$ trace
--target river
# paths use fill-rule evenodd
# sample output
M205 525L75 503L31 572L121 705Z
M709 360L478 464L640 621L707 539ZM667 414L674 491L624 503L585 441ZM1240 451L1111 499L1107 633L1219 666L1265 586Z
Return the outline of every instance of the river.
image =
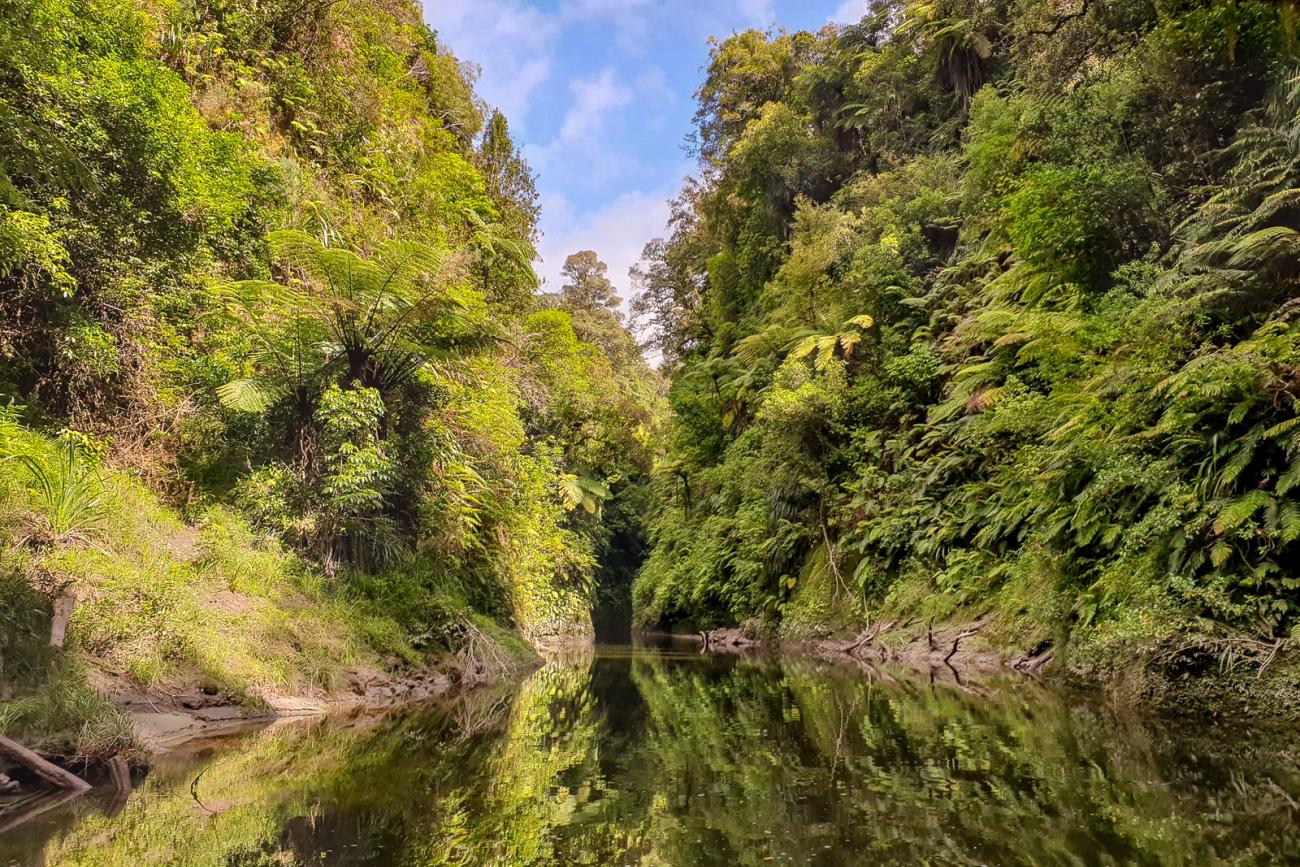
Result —
M705 655L695 650L642 647L587 650L557 656L519 683L469 691L419 710L284 725L207 743L161 759L126 802L95 794L51 810L0 836L0 865L420 865L872 865L899 864L1171 865L1300 863L1300 758L1292 731L1234 724L1144 719L1111 710L1094 696L1064 692L1011 674L959 679L950 669L930 672L846 667L793 657Z

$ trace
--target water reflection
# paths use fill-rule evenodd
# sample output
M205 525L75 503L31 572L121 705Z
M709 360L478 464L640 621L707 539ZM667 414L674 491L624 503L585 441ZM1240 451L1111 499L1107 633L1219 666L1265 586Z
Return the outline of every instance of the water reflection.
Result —
M1300 796L1300 763L1287 731L1123 719L1098 704L1013 679L964 684L916 673L846 670L805 660L722 657L642 648L556 656L517 689L473 692L448 704L399 718L327 722L265 731L164 763L116 813L89 799L53 810L0 837L0 865L419 865L1122 864L1295 863L1300 847L1295 798Z

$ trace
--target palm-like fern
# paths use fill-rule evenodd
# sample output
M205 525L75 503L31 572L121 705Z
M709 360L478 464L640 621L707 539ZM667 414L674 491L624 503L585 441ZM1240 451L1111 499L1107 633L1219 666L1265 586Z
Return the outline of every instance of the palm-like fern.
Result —
M252 375L226 384L218 391L223 403L234 410L258 412L288 394L304 395L334 376L383 391L400 386L428 362L483 341L488 335L477 295L439 279L448 259L441 251L415 242L395 242L382 246L370 260L349 250L328 247L300 231L278 231L269 237L273 257L289 266L285 281L247 280L221 287L227 314L241 322L255 346Z
M985 81L984 63L993 55L993 45L976 19L979 12L978 3L972 3L965 9L954 8L959 4L940 1L909 4L896 31L901 35L911 32L917 34L926 48L934 52L937 76L941 84L953 92L961 101L963 106L969 105L971 98Z
M1225 153L1235 161L1227 184L1206 202L1182 227L1189 242L1180 257L1177 275L1183 293L1195 297L1199 305L1245 302L1248 311L1268 311L1281 297L1287 297L1300 270L1300 233L1294 227L1300 214L1300 72L1293 72L1276 85L1256 124L1241 131Z
M864 314L850 317L828 333L814 333L803 335L789 350L787 358L802 359L812 356L815 369L822 371L826 369L839 351L845 358L851 358L856 348L861 341L863 333L874 325L874 319L869 315Z
M842 317L842 311L832 311L827 324L816 326L793 326L773 324L736 342L732 355L747 365L753 365L767 357L780 357L802 359L812 356L815 368L820 371L825 370L838 353L847 358L851 358L864 333L875 325L873 316L865 314Z
M464 215L470 231L470 244L476 259L476 268L480 275L483 292L487 294L492 272L498 268L504 268L519 274L527 287L535 289L539 281L532 267L536 254L535 248L502 223L485 220L478 211L471 208L464 208Z

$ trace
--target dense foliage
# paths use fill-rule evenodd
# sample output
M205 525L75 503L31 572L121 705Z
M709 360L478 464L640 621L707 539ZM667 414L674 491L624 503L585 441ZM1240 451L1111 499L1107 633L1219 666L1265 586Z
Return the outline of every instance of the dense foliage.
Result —
M639 311L669 363L674 419L656 484L652 555L635 588L638 617L645 624L715 624L761 618L791 631L883 611L931 619L997 609L1029 639L1165 638L1174 635L1284 637L1300 627L1300 323L1295 302L1300 279L1300 101L1294 4L1232 0L1060 4L1031 0L938 0L905 6L882 1L859 24L812 33L741 33L713 45L696 119L700 175L678 197L670 236L649 245L638 271Z
M385 654L458 643L483 614L534 637L590 631L589 610L599 569L642 533L634 513L658 396L658 383L617 320L599 321L580 304L542 302L532 268L538 205L531 172L511 140L507 120L473 95L473 70L453 57L409 2L330 2L19 0L0 6L0 550L4 581L50 598L69 592L81 599L71 633L82 649L149 684L167 673L163 661L202 660L213 645L254 635L213 637L225 608L342 606L340 631L359 609L377 614L360 637ZM271 558L255 593L194 544L194 535L223 537L239 556ZM289 669L241 684L286 687ZM240 680L228 665L200 663L207 673Z

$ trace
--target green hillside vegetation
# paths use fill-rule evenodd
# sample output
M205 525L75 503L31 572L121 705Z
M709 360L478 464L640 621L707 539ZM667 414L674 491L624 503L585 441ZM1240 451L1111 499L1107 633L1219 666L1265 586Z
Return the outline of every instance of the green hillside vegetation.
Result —
M866 621L961 622L993 610L1000 616L983 638L1006 648L1056 647L1057 663L1077 672L1111 672L1135 650L1164 673L1204 673L1265 663L1300 630L1300 322L1295 299L1300 292L1300 102L1294 3L1240 1L1073 3L942 0L905 6L883 1L860 24L813 33L743 32L716 43L698 97L695 139L700 174L677 198L670 236L649 244L638 273L639 311L667 361L673 417L656 477L651 556L634 589L640 624L697 628L759 620L788 638L859 630Z
M24 734L55 731L85 751L111 751L123 738L122 724L87 685L108 679L155 691L199 684L255 706L269 695L329 692L352 666L418 665L470 650L494 662L527 654L526 645L590 636L593 588L607 571L631 580L618 552L640 543L639 502L661 387L613 312L571 299L540 299L532 267L538 206L532 175L511 140L507 120L474 96L472 71L439 42L413 3L18 0L0 9L0 549L2 728ZM64 653L47 649L54 600L76 597Z

